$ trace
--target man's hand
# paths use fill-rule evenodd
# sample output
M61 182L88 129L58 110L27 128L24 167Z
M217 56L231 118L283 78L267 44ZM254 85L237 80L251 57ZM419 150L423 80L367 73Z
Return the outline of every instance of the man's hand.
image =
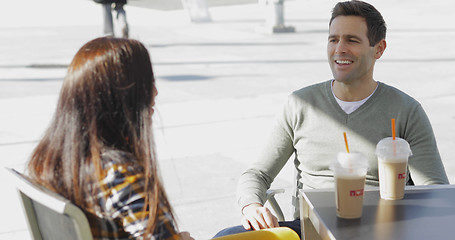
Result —
M278 220L271 212L268 208L264 207L261 204L255 203L245 206L242 211L243 213L242 223L243 227L247 230L251 230L251 226L255 230L263 229L268 228L279 227Z

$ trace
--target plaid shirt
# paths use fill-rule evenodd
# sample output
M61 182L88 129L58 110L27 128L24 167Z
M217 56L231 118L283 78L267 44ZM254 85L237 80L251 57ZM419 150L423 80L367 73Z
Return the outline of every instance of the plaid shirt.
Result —
M158 213L157 224L153 236L144 237L144 232L147 224L148 218L143 216L148 216L148 211L143 211L144 201L144 196L143 192L145 180L143 174L142 168L124 163L120 163L114 159L118 159L120 153L120 159L126 159L129 157L127 153L116 151L108 151L107 154L103 154L103 160L107 160L104 169L104 178L100 183L100 189L104 189L99 194L93 197L92 201L98 202L101 208L96 210L96 216L89 217L90 224L95 239L105 240L128 239L138 239L169 240L180 239L171 216L168 208L161 204Z

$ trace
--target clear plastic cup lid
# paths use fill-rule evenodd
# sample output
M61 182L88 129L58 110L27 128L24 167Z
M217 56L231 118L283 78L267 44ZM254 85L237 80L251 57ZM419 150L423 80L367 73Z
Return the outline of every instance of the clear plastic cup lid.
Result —
M395 140L394 141L392 137L388 137L379 141L379 142L376 147L376 154L380 157L390 157L403 156L408 157L413 154L412 153L409 143L405 140L401 138L395 138Z
M363 154L359 153L348 153L340 152L330 166L330 169L337 175L365 175L368 168L368 162L366 158Z

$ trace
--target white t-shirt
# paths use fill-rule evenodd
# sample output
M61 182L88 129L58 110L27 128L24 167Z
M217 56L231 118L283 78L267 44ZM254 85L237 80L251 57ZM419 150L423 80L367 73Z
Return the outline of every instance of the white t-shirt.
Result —
M333 80L332 83L332 88L331 86L332 93L336 100L339 105L346 114L349 114L353 112L357 109L364 103L373 95L377 88L379 84L376 87L372 94L367 97L366 98L359 101L355 101L351 102L344 101L337 98L333 91Z

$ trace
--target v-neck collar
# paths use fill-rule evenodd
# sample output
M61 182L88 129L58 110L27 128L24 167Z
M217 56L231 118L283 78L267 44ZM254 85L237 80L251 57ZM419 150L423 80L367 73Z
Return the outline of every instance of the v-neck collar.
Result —
M378 81L378 84L375 90L368 98L363 104L354 111L352 113L348 114L344 111L338 103L335 96L334 95L332 89L332 82L334 81L333 79L326 82L326 93L328 97L330 102L338 112L347 117L347 116L351 116L356 115L371 104L379 93L383 87L383 83L382 83Z

